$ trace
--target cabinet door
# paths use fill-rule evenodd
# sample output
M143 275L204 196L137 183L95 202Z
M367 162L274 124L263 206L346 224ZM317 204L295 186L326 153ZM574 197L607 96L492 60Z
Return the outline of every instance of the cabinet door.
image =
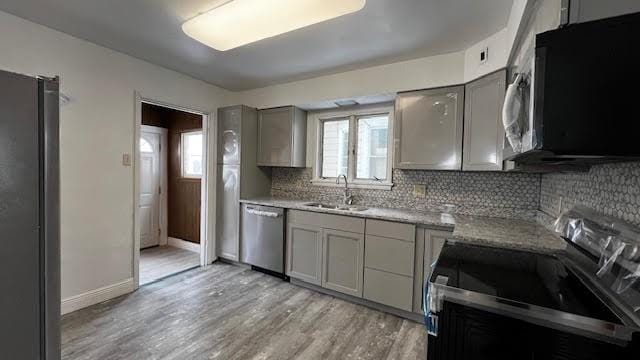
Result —
M239 217L240 213L239 202L239 165L218 165L218 171L216 225L217 231L217 252L218 256L235 261L239 261Z
M241 126L242 114L242 107L238 106L233 107L223 108L219 109L217 122L218 126L217 137L217 145L218 149L217 154L217 164L239 165L240 163Z
M502 124L502 107L504 100L506 88L506 70L502 70L468 84L465 89L464 148L463 161L463 170L476 171L491 171L502 170L502 153L504 134L504 128Z
M287 231L287 250L286 273L288 276L313 284L320 286L322 285L321 277L322 257L322 229L318 227L289 223Z
M402 169L461 170L463 122L464 86L453 87L405 93L399 94L396 102L396 112L394 138L395 152L394 157L395 167Z
M322 283L322 287L357 297L362 297L363 289L363 279L364 235L360 234L327 229L323 229Z
M294 112L294 107L286 107L284 108L267 109L259 111L259 119L258 126L259 128L258 165L265 166L292 166L292 131Z
M422 265L421 269L415 268L414 298L413 311L422 314L423 288L424 284L429 280L433 263L437 260L447 238L451 237L452 233L450 232L425 229L419 229L416 237L416 262ZM418 256L422 256L421 261L417 259ZM419 250L422 250L421 254L417 254Z

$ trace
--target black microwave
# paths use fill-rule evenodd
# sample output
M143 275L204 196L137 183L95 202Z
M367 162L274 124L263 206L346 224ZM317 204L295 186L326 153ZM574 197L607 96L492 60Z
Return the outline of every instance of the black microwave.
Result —
M589 163L640 159L640 13L572 25L536 35L535 52L526 74L515 74L516 80L508 88L503 111L503 120L507 137L504 155L505 159L524 164Z

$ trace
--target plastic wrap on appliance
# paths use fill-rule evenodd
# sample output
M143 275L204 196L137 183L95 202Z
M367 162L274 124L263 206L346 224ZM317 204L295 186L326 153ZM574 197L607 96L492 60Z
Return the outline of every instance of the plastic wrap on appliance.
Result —
M615 280L611 287L616 293L621 294L631 289L640 279L640 229L619 219L599 213L583 206L576 206L559 216L554 225L555 231L581 248L598 258L598 269L595 275L600 278L606 275L614 276Z

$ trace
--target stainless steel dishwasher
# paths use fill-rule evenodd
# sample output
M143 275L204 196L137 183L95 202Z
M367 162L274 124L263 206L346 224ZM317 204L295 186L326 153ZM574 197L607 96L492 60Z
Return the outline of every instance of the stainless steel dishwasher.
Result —
M284 209L272 207L247 204L243 204L241 235L241 261L263 270L267 270L278 276L285 278L284 274L285 232Z

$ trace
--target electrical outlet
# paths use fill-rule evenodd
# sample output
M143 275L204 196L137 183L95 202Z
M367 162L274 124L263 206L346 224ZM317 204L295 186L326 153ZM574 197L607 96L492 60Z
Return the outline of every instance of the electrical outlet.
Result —
M414 184L413 187L413 191L414 197L422 198L426 197L426 185L422 184Z
M126 153L122 155L122 165L125 166L131 166L131 155Z

